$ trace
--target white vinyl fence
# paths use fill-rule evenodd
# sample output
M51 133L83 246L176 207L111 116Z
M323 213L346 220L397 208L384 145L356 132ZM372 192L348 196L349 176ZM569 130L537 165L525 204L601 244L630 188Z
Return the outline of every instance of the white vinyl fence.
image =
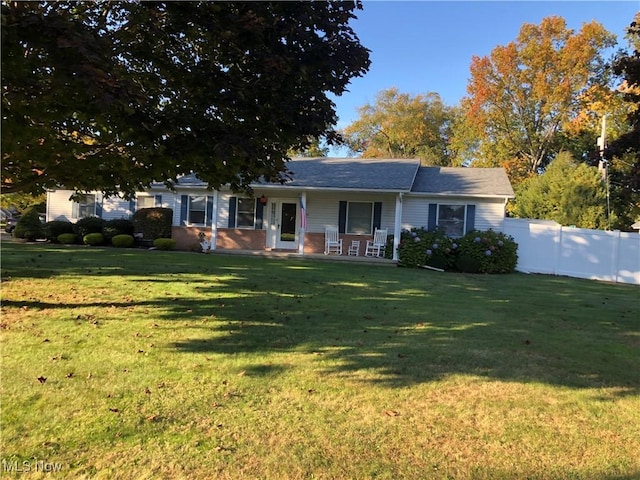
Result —
M518 244L518 261L516 269L523 272L551 274L640 285L640 234L616 231L608 231L563 227L555 222L525 219L508 219L504 223L503 232L512 236Z

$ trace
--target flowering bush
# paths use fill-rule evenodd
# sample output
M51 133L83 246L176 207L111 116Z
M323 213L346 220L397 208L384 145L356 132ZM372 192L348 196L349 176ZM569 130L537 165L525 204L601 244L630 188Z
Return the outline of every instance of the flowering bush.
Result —
M491 231L474 231L469 233L462 238L450 238L441 230L428 231L424 227L402 231L398 252L399 264L410 267L429 266L449 270L456 270L464 272L499 273L506 273L514 271L517 261L517 245L511 237L499 232ZM391 258L393 246L388 244L385 255Z
M458 246L454 239L447 236L442 230L429 231L424 228L418 228L416 229L406 230L402 232L398 251L400 263L405 266L411 266L413 267L426 265L443 269L452 269L455 265L458 252Z
M513 238L501 232L497 232L492 230L484 231L476 231L468 232L460 241L461 250L463 253L458 260L457 265L458 270L469 272L494 273L509 273L514 271L517 263L517 244Z

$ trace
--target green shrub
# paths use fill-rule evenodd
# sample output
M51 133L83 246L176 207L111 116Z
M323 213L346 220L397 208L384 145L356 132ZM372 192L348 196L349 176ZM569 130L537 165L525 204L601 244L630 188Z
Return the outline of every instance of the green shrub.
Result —
M423 228L402 231L398 252L399 264L403 266L416 267L425 265L446 270L457 270L468 273L509 273L514 271L517 263L517 245L512 237L492 230L484 231L473 231L459 239L450 238L441 230L429 231Z
M171 229L173 217L173 210L168 208L153 207L151 208L144 208L135 212L132 219L135 233L141 233L143 239L154 240L158 238L171 238Z
M102 229L105 223L105 220L98 217L92 216L79 219L74 225L74 231L80 238L84 238L87 234L98 233L102 234Z
M14 230L13 234L16 238L20 238L33 241L39 238L44 238L44 231L42 222L40 221L38 212L35 208L31 208L24 212L18 221Z
M104 243L104 238L102 234L103 233L89 233L83 237L83 243L86 245L90 245L94 246L101 245Z
M155 248L159 250L174 250L176 245L176 241L172 239L168 238L156 238L153 243Z
M57 242L58 237L63 234L74 233L74 226L71 222L64 220L54 220L49 222L45 223L44 228L44 235L46 239L52 242Z
M124 234L119 234L111 238L111 242L114 247L123 248L129 248L134 246L135 240L132 235Z
M497 232L492 230L484 231L480 231L474 230L465 235L460 241L461 250L468 259L465 259L466 267L475 266L480 273L510 273L514 271L517 263L517 244L512 237L501 232Z
M473 256L469 254L464 253L460 255L456 263L456 267L460 272L467 273L479 273L481 269L480 262L473 257Z
M76 243L77 236L73 233L62 233L64 234L60 234L57 238L57 242L61 244L72 244Z
M115 219L109 220L105 222L102 228L102 233L104 237L106 242L109 243L112 239L114 237L118 235L129 235L133 236L134 230L133 222L131 220L122 218L123 219Z

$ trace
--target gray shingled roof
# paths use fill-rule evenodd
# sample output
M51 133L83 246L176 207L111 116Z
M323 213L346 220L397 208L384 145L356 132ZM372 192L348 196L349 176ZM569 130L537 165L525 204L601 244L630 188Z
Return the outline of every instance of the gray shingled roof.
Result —
M352 158L295 158L287 166L291 173L292 180L287 182L287 186L306 188L366 190L410 191L420 163L419 159L374 159Z
M515 196L506 172L501 168L467 168L445 167L420 167L411 191L416 193L444 195L479 196L497 196L511 198Z
M291 179L283 186L307 189L408 192L429 195L486 196L512 198L514 193L505 171L500 168L421 167L418 159L373 159L351 158L323 158L294 158L286 165L291 172ZM194 173L179 178L177 185L187 187L203 187L207 186ZM266 186L266 183L257 183L253 186ZM154 184L153 187L160 187L164 184Z

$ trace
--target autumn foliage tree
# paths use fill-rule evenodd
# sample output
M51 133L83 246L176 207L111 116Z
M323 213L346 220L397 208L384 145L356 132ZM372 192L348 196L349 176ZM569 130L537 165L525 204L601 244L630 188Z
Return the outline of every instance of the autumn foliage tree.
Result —
M599 82L604 82L604 61L601 54L603 49L614 44L615 38L596 22L585 23L578 33L567 28L564 19L559 17L549 17L542 20L541 25L523 24L516 40L506 45L494 48L488 57L473 57L470 69L471 76L467 89L469 95L461 103L464 114L463 121L456 126L456 139L453 147L459 157L474 160L476 165L493 166L506 166L512 182L517 183L528 176L538 173L558 151L558 133L581 112L580 95Z
M193 170L214 189L226 183L239 190L260 177L274 181L285 179L289 150L303 151L321 135L330 143L337 141L335 105L329 95L342 95L351 79L365 74L370 64L368 53L349 24L362 3L337 1L319 2L32 2L2 1L2 188L4 193L20 191L34 193L62 185L75 191L100 190L107 194L133 193L153 181L169 180Z
M443 103L439 95L435 93L416 95L401 93L395 88L389 88L378 93L374 105L366 104L358 109L359 118L346 127L342 132L351 151L365 158L420 158L424 165L446 165L450 163L448 146L450 119L453 111Z

